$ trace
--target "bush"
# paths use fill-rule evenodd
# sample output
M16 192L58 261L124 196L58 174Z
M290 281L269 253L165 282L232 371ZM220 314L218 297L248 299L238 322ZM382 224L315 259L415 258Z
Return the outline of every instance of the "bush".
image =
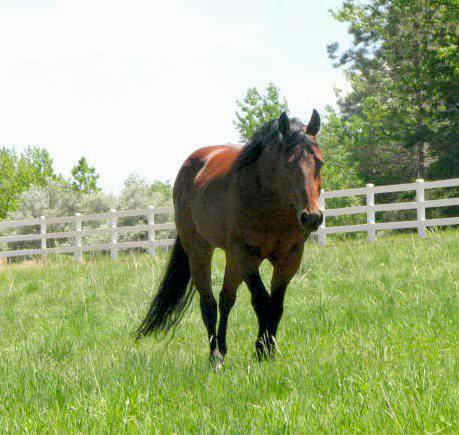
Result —
M26 191L21 193L18 198L16 211L7 213L6 220L22 220L44 216L48 218L67 216L71 216L78 212L84 215L108 212L110 209L127 210L145 209L150 205L157 207L167 207L172 205L172 189L169 183L155 182L151 184L134 173L128 177L118 198L112 195L104 194L100 192L86 193L74 189L67 183L54 181L44 187L32 186ZM1 245L1 250L11 250L32 249L40 247L40 241L28 241L24 242L13 242ZM39 224L32 227L20 227L4 231L1 235L15 235L39 233ZM47 224L47 233L71 231L75 229L75 223ZM144 231L136 233L119 233L119 241L146 240L148 234ZM146 217L119 218L118 226L128 226L146 223ZM48 247L68 246L73 243L73 239L50 239L46 242ZM100 236L88 236L84 238L84 244L107 243L109 235ZM102 221L84 221L81 228L107 228L108 220ZM157 238L173 238L175 232L170 230L162 230L157 232ZM163 223L171 221L172 215L163 214L155 216L155 223Z
M126 179L118 200L118 208L121 210L130 210L143 209L151 205L155 207L167 207L172 206L172 188L170 184L157 181L150 185L145 179L134 173ZM139 225L146 222L146 217L129 217L120 219L120 226L126 226ZM136 240L146 240L147 236L146 232L120 234L119 241ZM168 214L159 214L155 216L155 223L163 223L170 222L174 216ZM166 230L161 230L157 232L157 238L173 238L176 231Z
M75 191L69 186L63 183L56 182L52 182L44 187L34 186L19 195L17 210L13 212L8 212L6 220L22 220L44 216L48 218L74 215L77 212L84 214L100 213L108 211L116 205L116 200L113 196L100 193L84 194ZM40 245L39 241L30 241L28 242L12 242L7 244L7 250L29 249L38 248ZM30 227L21 227L5 231L4 235L14 235L39 233L40 229L37 224L32 231ZM52 224L47 227L47 232L58 232L74 230L74 223L65 223L63 224ZM68 239L52 239L47 242L49 247L64 246L68 246ZM100 223L88 223L88 226L93 227L100 226ZM93 243L97 242L96 238Z

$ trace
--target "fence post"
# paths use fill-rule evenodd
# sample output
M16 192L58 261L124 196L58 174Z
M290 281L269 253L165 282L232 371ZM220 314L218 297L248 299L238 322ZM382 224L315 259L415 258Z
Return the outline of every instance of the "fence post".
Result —
M155 240L155 231L154 227L155 223L154 206L149 205L151 206L148 206L147 219L148 227L148 236L149 246L148 251L151 256L155 256L155 248L154 244Z
M375 212L374 205L375 207L374 194L374 184L370 183L365 185L367 189L366 198L366 204L369 208L367 211L367 223L368 227L367 234L368 240L371 242L375 242L376 238L376 233L374 228L375 222Z
M425 198L424 179L416 179L416 193L417 213L418 229L418 233L419 237L424 238L426 237L425 226Z
M76 248L75 255L75 259L78 263L82 263L83 261L82 239L82 235L77 235L75 238L75 244ZM76 220L75 221L75 230L79 233L81 233L82 229L81 213L75 213Z
M45 216L40 216L40 230L41 238L40 237L41 244L41 248L43 257L46 258L47 256L47 242L46 235L47 231L46 224L46 220Z
M322 247L326 245L326 235L325 230L324 232L326 226L325 207L325 202L324 191L323 189L319 197L319 207L323 214L323 221L318 230L318 236L317 234L318 241L318 245Z
M112 209L109 211L113 214L112 215L110 219L111 227L111 235L110 254L111 260L113 260L117 259L117 245L118 241L117 222L116 210Z

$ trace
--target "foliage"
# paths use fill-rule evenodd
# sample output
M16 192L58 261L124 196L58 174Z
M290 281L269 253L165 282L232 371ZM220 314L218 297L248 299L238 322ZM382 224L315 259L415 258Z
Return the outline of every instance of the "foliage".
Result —
M87 193L83 190L76 190L63 180L53 181L44 186L32 186L18 196L16 210L8 213L6 220L20 220L43 216L50 217L71 216L78 212L84 215L89 214L103 213L115 208L122 210L145 209L149 204L157 207L170 206L172 202L172 189L169 183L157 181L151 184L135 174L130 174L118 198L99 191ZM8 250L32 248L38 247L39 242L20 242L8 243ZM61 232L75 229L72 222L68 224L56 224L49 227L47 232ZM121 233L119 237L120 241L146 239L146 232L136 234L128 233ZM143 222L145 218L129 217L120 219L119 225L133 225ZM8 231L7 235L20 234L29 234L33 232L28 226ZM53 239L48 241L48 247L68 244L67 239ZM97 228L108 224L103 221L95 221L83 224L87 227ZM156 223L164 223L171 219L169 214L158 214L156 218ZM174 235L168 230L162 230L158 232L158 237L168 238ZM86 241L91 243L105 242L104 237L95 236ZM40 230L36 226L35 231Z
M169 182L156 181L151 184L137 174L133 173L128 176L118 199L119 209L124 210L143 209L151 205L157 207L167 207L172 206L172 188ZM133 225L142 223L146 223L144 217L127 217L122 220L122 225ZM124 240L146 240L147 233L141 233L124 235ZM171 220L171 214L155 214L155 223L159 224L167 222ZM158 238L171 238L175 233L169 230L162 230L155 233Z
M353 136L346 123L341 119L334 109L329 106L326 109L322 128L319 134L319 143L325 159L325 163L322 169L323 190L327 191L358 187L364 184L358 172L358 166L351 152L351 148L353 143ZM327 208L347 207L359 205L361 200L358 197L353 196L349 197L329 199L325 202ZM358 216L352 215L347 216L331 217L327 219L328 224L339 225L354 224L359 223Z
M325 159L325 164L322 169L323 183L324 190L337 190L356 187L361 185L362 181L358 174L358 167L351 153L351 149L353 142L353 135L349 130L349 124L342 121L334 109L329 106L326 109L326 118L319 136L319 143Z
M234 125L239 133L242 141L247 141L252 137L254 132L266 122L278 118L283 111L288 112L288 105L285 98L281 99L279 94L279 90L273 83L269 83L263 95L256 87L249 88L245 96L242 101L238 100L236 103L239 109L236 113L236 118Z
M54 171L52 159L49 154L45 149L37 147L28 147L19 155L13 147L0 147L0 219L4 219L9 211L13 211L17 208L19 195L31 187L29 186L45 186L51 180L58 179Z
M28 146L21 155L19 162L21 176L27 185L43 186L47 185L50 181L58 179L58 177L53 168L53 161L49 153L46 149L38 147Z
M121 191L119 198L119 209L126 210L144 208L149 205L153 205L157 207L167 206L172 204L172 188L169 182L164 182L156 181L152 184L149 184L145 179L134 173L132 173L127 178Z
M89 165L85 157L82 157L72 169L71 172L72 178L70 182L73 189L79 192L88 193L93 193L98 192L101 190L98 186L97 183L99 176L96 172L96 168L89 166Z
M116 199L110 195L105 195L100 192L86 194L73 190L73 188L63 181L53 181L42 187L38 186L31 186L29 190L21 193L17 201L17 209L7 214L6 220L20 220L43 216L48 218L66 216L71 216L78 212L82 214L91 214L107 212L116 205ZM32 241L30 242L14 242L8 243L7 250L13 250L39 247L39 241ZM75 228L73 223L66 223L62 224L48 225L47 232L54 232L73 231ZM40 231L37 225L36 227L21 227L8 231L8 235L19 234L29 234ZM68 239L51 239L46 242L48 247L68 245ZM91 222L85 225L95 228L100 225L100 222ZM94 237L90 240L95 243L101 240L97 237Z
M164 270L166 258L141 255L122 255L118 261L111 263L103 258L80 265L60 257L43 264L4 267L0 275L0 346L2 353L0 360L0 426L3 432L54 433L315 433L459 433L457 340L459 335L459 304L454 272L459 260L459 232L449 231L430 235L426 240L404 236L381 240L375 245L357 242L337 243L323 250L307 245L301 269L287 291L285 310L278 337L279 353L275 361L258 364L252 348L258 328L248 291L241 286L230 320L228 341L229 351L224 370L216 374L209 369L207 338L196 297L170 343L148 339L135 343L132 335L145 313ZM215 293L223 286L224 256L218 253L214 263L213 284ZM270 267L262 265L262 278L269 283Z
M22 193L18 200L19 209L9 214L7 219L16 220L44 216L48 217L71 216L78 212L84 214L89 214L106 212L116 205L116 200L113 196L104 194L100 192L88 194L73 190L68 184L60 182L52 182L43 187L33 186L27 191Z
M347 75L353 90L340 103L343 119L352 125L358 125L359 129L355 139L354 153L359 163L359 171L366 180L380 184L405 181L418 177L453 178L459 175L459 156L458 137L459 111L456 106L459 100L459 52L457 42L457 23L459 19L459 9L456 1L422 0L373 0L362 3L352 0L346 0L341 8L333 14L336 19L350 24L349 31L354 37L352 47L337 57L338 43L331 44L328 48L331 57L337 61L336 65L347 65Z

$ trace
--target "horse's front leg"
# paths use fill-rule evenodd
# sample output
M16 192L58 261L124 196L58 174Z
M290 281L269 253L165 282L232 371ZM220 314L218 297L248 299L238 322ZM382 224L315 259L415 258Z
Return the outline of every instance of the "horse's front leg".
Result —
M262 281L258 270L252 272L244 279L251 293L251 302L257 316L259 327L257 339L255 343L255 346L257 354L260 359L271 356L274 349L274 343L269 332L269 327L271 319L271 299Z
M240 275L247 286L251 294L251 302L257 317L259 326L257 339L255 345L257 354L260 359L270 355L272 352L274 343L271 340L268 331L269 319L271 310L270 301L270 296L265 287L260 276L258 269L262 259L253 248L245 245L238 245L233 252L233 258L237 258L238 267Z
M299 243L290 250L287 255L283 256L272 261L273 267L273 273L271 285L271 306L270 321L268 327L268 331L272 340L274 343L279 323L281 319L283 312L284 299L287 287L293 277L297 271L301 263L304 245L303 243Z

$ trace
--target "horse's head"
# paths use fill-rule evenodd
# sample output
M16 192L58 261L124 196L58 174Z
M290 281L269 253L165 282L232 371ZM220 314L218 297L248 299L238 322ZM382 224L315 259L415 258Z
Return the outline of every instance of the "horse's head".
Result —
M315 109L307 126L296 119L289 119L286 113L282 113L278 121L279 131L279 154L280 160L278 166L279 181L289 202L295 209L300 226L307 232L315 231L323 221L323 216L319 206L319 198L321 190L321 168L324 162L322 154L319 148L316 136L320 128L320 116Z

